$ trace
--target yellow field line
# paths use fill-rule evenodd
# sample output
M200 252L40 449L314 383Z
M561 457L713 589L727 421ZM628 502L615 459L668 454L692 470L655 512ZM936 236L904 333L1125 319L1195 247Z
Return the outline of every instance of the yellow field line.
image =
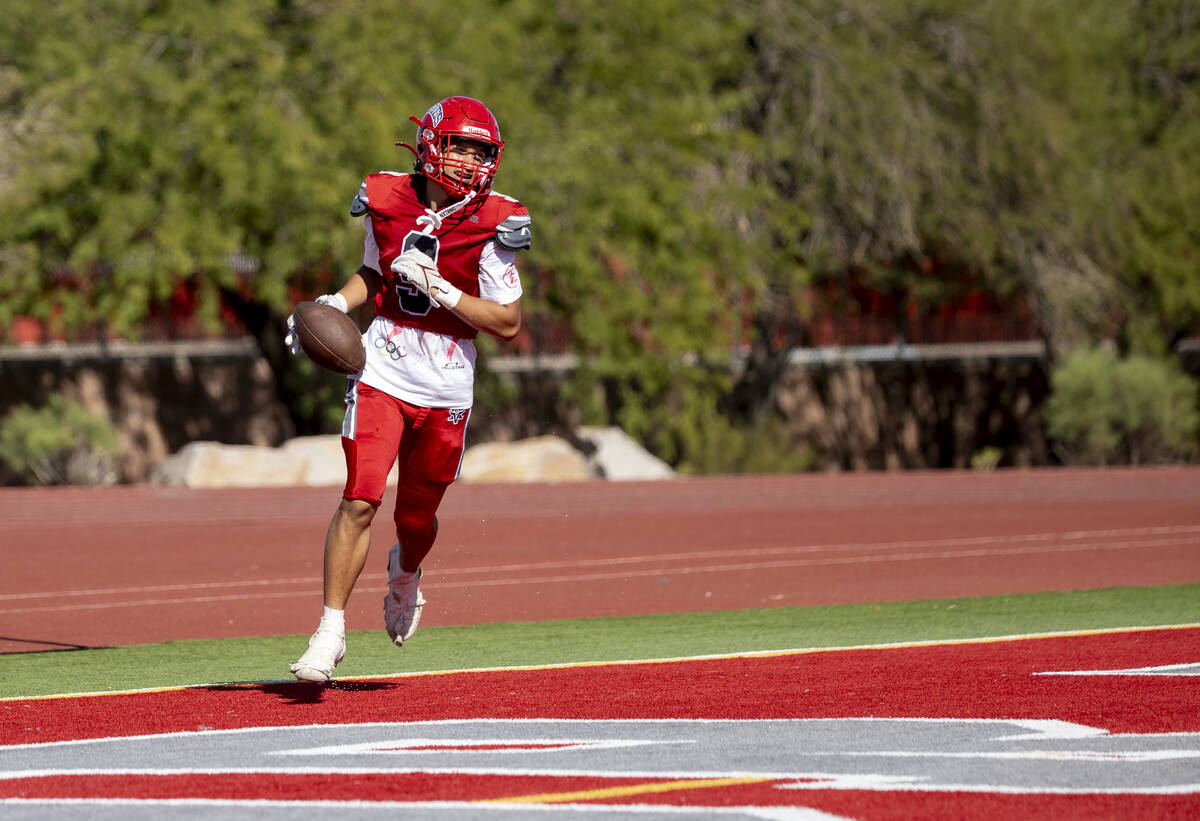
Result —
M547 793L482 800L474 803L493 804L512 804L516 803L539 804L564 803L625 797L639 795L716 787L723 787L770 781L775 779L759 777L729 777L731 778L691 779L561 793Z

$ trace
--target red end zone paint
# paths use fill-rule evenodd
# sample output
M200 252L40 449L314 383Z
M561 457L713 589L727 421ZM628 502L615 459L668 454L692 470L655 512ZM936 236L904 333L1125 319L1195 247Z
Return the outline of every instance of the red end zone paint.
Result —
M1047 672L1106 671L1193 664L1200 659L1200 627L923 646L799 653L754 657L549 669L446 674L341 683L325 689L294 684L224 686L153 693L0 702L0 735L5 745L209 729L486 718L677 719L866 718L1028 719L1069 722L1115 733L1200 733L1194 675L1039 675ZM248 801L391 802L401 809L416 802L488 802L548 804L806 808L854 819L961 818L1186 818L1200 814L1200 788L1189 780L1174 790L1138 792L1136 786L1061 794L991 787L935 786L919 778L906 783L837 783L838 775L793 774L726 778L648 774L529 774L440 771L353 772L154 771L152 760L142 771L48 770L41 776L0 777L0 802L108 799L144 800L151 813L166 809L154 802L173 798L242 804ZM537 749L554 745L532 740L525 743L449 742L435 747L476 751L518 747ZM1194 766L1184 755L1179 766Z
M200 799L219 801L309 801L313 800L359 802L505 801L540 795L567 798L574 804L661 805L681 807L805 807L848 818L905 821L915 818L970 818L985 821L1010 821L1015 818L1121 819L1184 818L1197 803L1189 797L1144 795L1095 795L1079 796L975 794L956 792L902 793L850 790L806 791L800 794L777 789L780 782L767 779L754 783L719 787L690 786L677 780L610 778L443 775L424 773L326 775L230 774L206 778L190 776L82 776L0 780L0 798L114 798L147 800ZM629 789L628 797L610 794ZM587 797L588 792L609 794Z
M1200 661L1200 627L929 646L800 653L774 656L547 669L459 673L340 683L328 688L290 683L218 686L150 693L0 702L0 739L10 744L260 726L482 718L733 718L911 717L1057 719L1118 733L1200 732L1200 710L1196 709L1197 678L1173 676L1043 676L1036 673L1075 670L1119 670Z

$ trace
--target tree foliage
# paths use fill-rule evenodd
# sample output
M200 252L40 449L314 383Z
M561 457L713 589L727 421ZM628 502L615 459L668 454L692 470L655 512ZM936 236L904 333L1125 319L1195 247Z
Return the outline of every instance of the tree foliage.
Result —
M591 422L618 422L682 468L714 469L702 435L719 423L764 438L788 348L807 339L807 285L855 277L910 304L931 305L970 286L1029 299L1056 354L1111 336L1131 350L1161 354L1195 328L1200 311L1200 111L1200 4L1195 0L982 0L763 0L570 3L563 0L465 0L451 7L429 0L89 0L57 0L53 15L31 4L8 4L0 37L0 328L22 313L54 319L69 328L98 322L134 337L152 307L183 281L194 287L202 315L215 324L219 294L256 319L265 350L283 370L272 335L295 293L332 288L357 264L362 232L346 209L363 175L381 169L407 170L412 160L392 143L413 138L408 118L449 93L480 97L496 111L508 144L496 189L521 197L535 215L535 246L523 261L529 311L563 320L584 363L570 389ZM745 350L745 369L734 374L728 358ZM749 441L727 452L755 453Z

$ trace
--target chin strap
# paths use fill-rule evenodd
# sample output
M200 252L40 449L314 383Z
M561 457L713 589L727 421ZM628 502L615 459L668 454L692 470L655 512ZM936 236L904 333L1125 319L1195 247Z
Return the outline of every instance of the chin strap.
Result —
M421 227L422 232L428 235L441 228L443 221L467 205L476 195L475 190L470 190L463 199L444 208L439 211L435 211L431 208L426 207L426 213L420 216L416 220L417 225Z

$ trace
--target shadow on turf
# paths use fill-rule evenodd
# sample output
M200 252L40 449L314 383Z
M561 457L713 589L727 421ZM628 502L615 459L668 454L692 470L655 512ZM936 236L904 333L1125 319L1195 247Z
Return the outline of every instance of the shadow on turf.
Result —
M394 689L399 686L394 683L365 681L341 681L336 679L327 683L293 682L265 682L231 683L195 688L213 691L257 691L276 698L282 703L297 705L322 703L326 691L357 692L376 692Z
M0 651L0 654L8 655L38 653L104 649L113 649L109 646L93 646L45 640L4 636L0 636L0 642L11 642L19 644L38 645L36 649Z

